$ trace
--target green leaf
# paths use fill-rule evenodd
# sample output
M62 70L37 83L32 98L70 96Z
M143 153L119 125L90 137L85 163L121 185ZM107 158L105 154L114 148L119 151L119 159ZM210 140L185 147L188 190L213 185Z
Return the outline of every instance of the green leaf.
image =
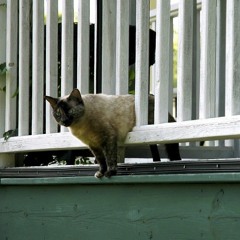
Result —
M2 87L4 88L0 88L0 91L6 92L6 86Z
M3 136L3 137L6 142L9 138L17 135L17 129L13 129L15 130L10 130L4 133Z
M11 97L12 98L16 97L17 96L19 92L18 88L17 88L14 93Z
M3 75L7 72L6 63L2 63L1 65L0 63L0 75Z

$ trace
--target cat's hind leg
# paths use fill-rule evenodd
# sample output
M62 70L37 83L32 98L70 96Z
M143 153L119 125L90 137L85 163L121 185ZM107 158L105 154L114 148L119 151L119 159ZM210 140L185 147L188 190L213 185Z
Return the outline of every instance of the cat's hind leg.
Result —
M109 178L110 177L117 174L117 150L118 152L117 145L117 140L116 142L115 139L111 141L103 147L103 152L104 152L107 164L107 170L104 175Z
M99 163L99 169L95 174L94 176L97 178L102 178L107 170L107 166L105 156L102 150L98 148L90 147L91 150L95 157L95 162Z
M181 160L181 158L179 150L179 144L177 143L172 143L170 144L165 144L165 146L168 157L170 160L171 161Z

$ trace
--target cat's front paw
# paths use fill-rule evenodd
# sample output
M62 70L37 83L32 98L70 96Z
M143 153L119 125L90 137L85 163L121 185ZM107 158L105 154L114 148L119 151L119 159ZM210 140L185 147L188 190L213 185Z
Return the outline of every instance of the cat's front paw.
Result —
M97 178L102 178L104 175L102 172L98 171L97 171L94 176Z
M109 170L104 173L105 177L110 178L111 176L115 176L117 174L117 170Z

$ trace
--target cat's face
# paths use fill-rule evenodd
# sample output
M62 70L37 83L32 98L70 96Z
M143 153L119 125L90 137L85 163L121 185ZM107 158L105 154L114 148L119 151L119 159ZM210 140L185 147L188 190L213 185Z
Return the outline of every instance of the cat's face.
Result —
M71 93L70 95L60 98L54 98L49 96L45 96L45 99L51 104L52 108L52 112L54 117L58 124L67 127L71 126L74 122L78 120L83 116L84 112L84 104L80 93L78 89L74 89Z

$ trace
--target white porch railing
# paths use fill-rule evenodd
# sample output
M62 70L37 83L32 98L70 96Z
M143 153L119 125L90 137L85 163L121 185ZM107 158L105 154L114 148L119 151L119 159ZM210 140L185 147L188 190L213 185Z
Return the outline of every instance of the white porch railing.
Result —
M126 94L128 90L128 61L129 13L136 12L136 43L135 86L137 125L126 139L126 145L157 143L186 142L191 142L203 140L217 140L238 139L240 135L240 116L232 116L240 114L240 31L239 27L240 17L240 1L234 0L225 0L179 1L178 5L170 6L170 1L157 0L156 16L150 16L149 0L137 0L112 1L102 0L102 7L102 72L102 92L109 94ZM89 21L90 5L88 0L79 0L77 10L72 0L62 0L61 49L61 73L59 72L58 55L59 30L58 23L58 0L52 0L44 1L40 0L0 0L0 13L1 27L6 20L6 29L3 28L0 34L0 60L6 63L7 68L6 79L0 79L1 86L6 84L6 92L0 91L0 103L1 115L0 134L12 129L18 129L18 135L7 140L0 138L0 163L5 166L13 162L15 153L21 152L87 148L86 146L73 137L63 128L59 129L51 116L49 103L45 105L43 98L44 94L54 96L69 94L73 87L78 87L83 94L89 92L89 71ZM147 98L149 91L149 22L155 26L156 36L156 58L151 86L155 95L155 125L147 126ZM167 123L168 111L172 111L173 85L173 38L174 20L177 16L178 27L177 123ZM73 59L74 43L74 30L73 26L74 12L78 12L77 53L77 64ZM226 141L226 146L234 147L234 156L239 157L239 142L235 141ZM224 147L225 141L218 141L215 145ZM77 68L77 76L74 75L74 63ZM46 22L44 22L44 6L46 10ZM94 91L96 92L96 75L95 73ZM97 53L95 49L95 64Z

